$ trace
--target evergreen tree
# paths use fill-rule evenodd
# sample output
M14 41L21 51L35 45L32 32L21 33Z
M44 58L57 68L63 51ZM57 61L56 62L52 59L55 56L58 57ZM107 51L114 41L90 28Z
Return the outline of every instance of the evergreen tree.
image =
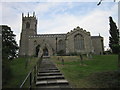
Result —
M16 52L18 48L17 44L15 40L15 36L17 35L13 34L13 31L11 31L11 28L5 25L0 25L0 29L2 29L2 84L3 88L6 83L8 79L9 80L12 74L11 72L10 65L10 60L16 57L17 56Z
M17 42L16 44L15 37L17 35L13 34L13 32L10 27L9 27L5 25L0 26L2 27L2 59L12 59L16 57L17 57L16 50L17 52L18 47Z
M114 54L118 54L120 52L119 49L120 51L119 40L119 30L117 28L116 24L113 20L111 16L109 18L110 26L110 30L109 31L111 36L109 38L109 45L112 50L112 51Z

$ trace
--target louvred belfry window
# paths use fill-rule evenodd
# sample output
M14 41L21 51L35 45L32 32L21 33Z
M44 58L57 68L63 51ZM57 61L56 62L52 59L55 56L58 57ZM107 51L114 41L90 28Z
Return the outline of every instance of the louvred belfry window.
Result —
M30 23L28 21L26 24L26 28L29 29L30 27Z

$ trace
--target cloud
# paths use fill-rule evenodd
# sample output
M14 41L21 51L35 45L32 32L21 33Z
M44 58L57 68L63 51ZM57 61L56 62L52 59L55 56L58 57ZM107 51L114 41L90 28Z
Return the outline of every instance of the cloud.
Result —
M2 22L0 24L5 25L7 25L12 28L10 29L14 31L14 34L16 34L16 39L18 44L19 43L20 35L21 29L20 31L21 27L21 23L22 25L21 20L21 13L16 10L15 8L11 7L10 8L10 3L5 3L3 4L2 2Z
M16 0L18 1L14 0L1 0L1 2L98 2L98 0ZM113 0L104 0L104 2L113 2ZM118 1L120 0L115 0Z
M109 39L109 16L113 16L113 19L114 17L116 22L117 18L118 17L115 17L117 13L117 3L116 5L112 5L114 6L112 7L108 10L107 8L107 10L95 9L86 15L77 16L66 14L59 15L59 14L55 16L54 15L54 19L44 20L39 20L39 23L38 28L41 28L37 31L40 33L64 33L68 32L78 26L79 26L84 29L86 29L86 30L91 32L91 35L95 35L95 36L99 35L99 32L104 38L104 43L106 47L108 47Z
M118 13L119 11L118 16L118 20L119 32L120 30L120 1L118 4Z
M0 23L2 23L2 3L0 3L0 14L1 12L0 17Z
M55 7L58 3L51 2L49 3L38 3L36 7L35 8L36 12L39 13L43 13L47 12L50 8Z
M96 6L94 2L93 5L91 3L85 3L86 6L83 6L83 3L71 3L73 2L65 3L59 3L51 2L47 3L43 2L39 3L40 2L36 2L34 3L3 3L2 8L4 8L3 15L2 13L3 20L2 24L6 24L9 25L17 36L16 39L17 39L17 43L19 43L21 29L22 25L21 14L22 12L26 12L24 13L30 12L31 15L31 12L35 11L37 15L36 15L38 19L38 33L66 33L78 26L91 32L91 35L98 35L99 33L105 38L104 40L105 46L108 46L109 26L109 19L108 21L110 14L115 20L116 22L117 18L117 4L105 3L99 7ZM91 6L89 5L91 4Z

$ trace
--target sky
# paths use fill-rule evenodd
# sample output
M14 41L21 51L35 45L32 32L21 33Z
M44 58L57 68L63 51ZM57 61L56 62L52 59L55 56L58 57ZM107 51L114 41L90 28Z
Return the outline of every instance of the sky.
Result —
M78 26L81 28L82 28L91 33L91 36L98 36L100 32L100 34L103 38L104 36L104 43L105 49L107 49L109 45L109 21L109 16L112 16L118 27L118 4L116 1L114 4L113 0L107 0L104 2L99 6L97 6L97 4L99 0L93 0L90 2L87 1L89 0L84 0L85 2L80 1L82 0L61 0L56 2L55 0L51 1L52 0L34 0L34 2L31 0L26 0L24 3L22 0L18 0L17 2L14 0L4 0L4 2L1 2L0 5L0 14L1 12L0 19L0 25L8 25L14 32L15 35L16 33L16 39L19 46L20 32L21 34L22 24L22 13L27 16L28 12L29 12L32 17L33 13L34 12L35 12L38 22L37 26L37 30L38 34L49 34L62 33L66 33L72 30Z

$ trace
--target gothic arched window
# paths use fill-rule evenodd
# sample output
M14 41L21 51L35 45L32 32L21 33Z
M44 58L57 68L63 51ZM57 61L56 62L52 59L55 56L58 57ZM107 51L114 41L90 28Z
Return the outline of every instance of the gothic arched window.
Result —
M30 28L30 23L28 21L26 24L26 28Z
M74 36L74 46L75 50L83 50L84 48L84 39L82 35L80 34L78 34Z

